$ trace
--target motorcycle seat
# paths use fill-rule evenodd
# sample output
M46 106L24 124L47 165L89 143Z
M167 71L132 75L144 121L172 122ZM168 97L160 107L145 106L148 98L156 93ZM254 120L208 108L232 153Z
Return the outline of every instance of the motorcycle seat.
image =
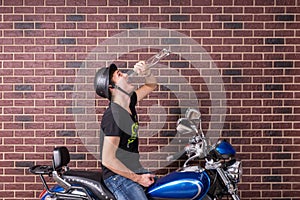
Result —
M97 198L102 199L116 200L112 193L109 190L105 185L102 178L102 174L99 172L70 170L63 173L62 178L68 182L75 185L83 187L87 189L94 194Z
M98 199L104 199L115 200L115 198L111 192L106 187L103 180L102 179L102 175L100 172L88 171L71 170L66 166L69 164L70 160L70 155L68 149L65 147L56 147L53 151L53 168L57 171L62 174L61 178L72 185L81 187L86 189L90 192L94 194Z

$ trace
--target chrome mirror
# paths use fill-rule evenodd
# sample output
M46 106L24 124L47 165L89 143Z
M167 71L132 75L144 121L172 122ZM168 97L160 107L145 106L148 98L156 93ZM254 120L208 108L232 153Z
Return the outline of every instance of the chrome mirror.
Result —
M198 133L198 132L197 128L193 122L186 118L181 118L177 121L177 125L176 130L181 134L186 135L184 134L194 133Z
M198 121L200 120L201 114L198 110L192 108L188 108L185 114L185 118L189 119L187 120L196 121L194 120Z
M200 111L197 110L192 108L188 108L185 114L185 117L189 120L193 122L196 127L197 129L199 125L201 120L201 115Z

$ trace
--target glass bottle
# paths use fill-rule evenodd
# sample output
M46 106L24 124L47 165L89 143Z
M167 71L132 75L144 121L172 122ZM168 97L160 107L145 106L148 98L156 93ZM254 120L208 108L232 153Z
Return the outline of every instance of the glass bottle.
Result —
M169 55L170 55L171 52L167 49L163 48L165 49L163 49L156 54L151 57L145 61L146 66L146 70L151 68L156 64L162 59ZM134 76L138 74L135 71L131 70L128 72L128 76Z

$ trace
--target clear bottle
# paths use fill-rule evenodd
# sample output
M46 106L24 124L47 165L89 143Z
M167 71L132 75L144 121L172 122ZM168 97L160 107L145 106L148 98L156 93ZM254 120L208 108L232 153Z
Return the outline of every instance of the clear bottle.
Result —
M163 49L156 54L151 57L145 61L145 63L147 67L147 69L151 68L156 64L163 58L164 58L169 55L170 55L171 51L168 51L170 50L163 48L165 49ZM134 76L138 74L135 71L131 70L128 72L128 76Z

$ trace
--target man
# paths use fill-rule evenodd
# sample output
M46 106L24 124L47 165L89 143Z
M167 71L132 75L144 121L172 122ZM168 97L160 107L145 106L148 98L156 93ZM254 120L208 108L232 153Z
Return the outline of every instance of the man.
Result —
M145 84L135 91L134 90L134 86L128 82L128 75L122 72L113 64L106 68L102 68L96 73L95 80L95 88L98 95L110 100L109 106L106 110L102 118L101 125L101 141L103 174L104 182L117 199L122 200L128 199L129 200L146 200L147 198L142 187L148 187L154 183L154 174L146 173L139 160L138 141L138 121L135 107L138 101L140 101L156 88L157 84L156 78L151 73L150 69L147 69L145 62L141 61L135 64L134 70L137 74L145 77Z

